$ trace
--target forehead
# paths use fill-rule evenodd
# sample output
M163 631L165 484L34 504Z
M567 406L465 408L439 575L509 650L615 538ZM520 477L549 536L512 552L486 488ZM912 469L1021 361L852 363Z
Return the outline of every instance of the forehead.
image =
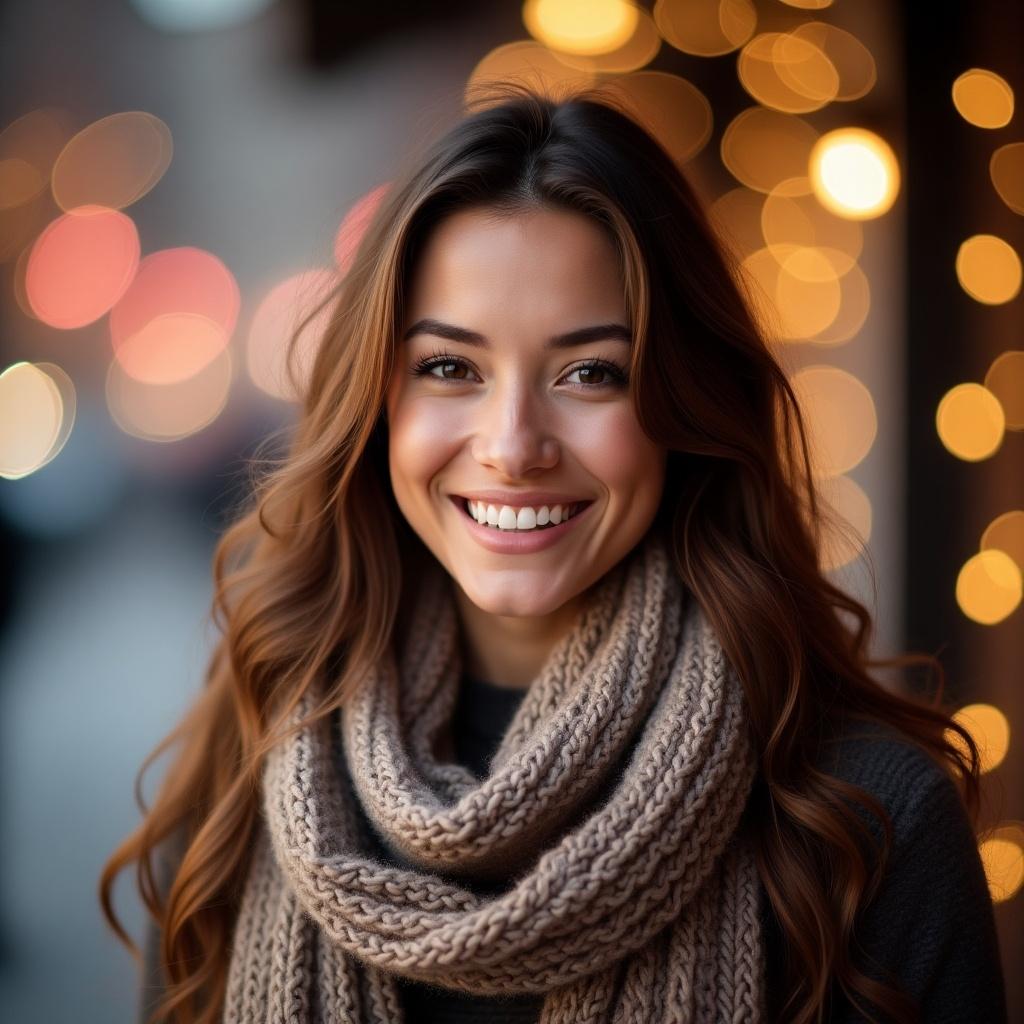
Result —
M625 318L623 281L614 243L601 226L583 214L545 207L515 214L500 214L484 207L460 211L440 222L428 236L411 275L407 320L429 315L455 318L466 327L485 331L482 321L506 320L537 321L546 329L580 326L563 320L604 318L610 320Z

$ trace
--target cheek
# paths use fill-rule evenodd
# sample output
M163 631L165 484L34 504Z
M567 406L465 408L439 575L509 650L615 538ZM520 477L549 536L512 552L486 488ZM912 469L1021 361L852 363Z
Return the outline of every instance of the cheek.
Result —
M580 434L574 449L591 475L602 482L608 490L612 500L626 500L632 502L645 499L655 501L660 497L663 473L661 452L643 432L632 408L625 404L608 407L607 414L588 423L586 432Z
M389 459L393 485L397 493L403 482L422 484L432 478L450 459L452 453L454 432L443 416L438 416L434 410L417 409L414 403L400 403L389 412Z

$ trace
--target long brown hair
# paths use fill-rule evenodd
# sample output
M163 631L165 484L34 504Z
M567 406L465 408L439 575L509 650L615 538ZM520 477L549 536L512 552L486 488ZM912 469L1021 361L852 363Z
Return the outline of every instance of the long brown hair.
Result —
M826 579L819 556L826 530L843 530L819 501L800 409L736 264L674 160L613 96L596 89L554 100L512 85L466 116L393 181L371 221L349 272L329 300L332 316L302 390L301 412L284 459L264 461L249 502L224 534L215 553L212 616L221 634L195 705L139 768L135 793L144 819L106 863L98 886L103 912L122 941L139 954L111 907L113 879L133 861L143 901L159 924L169 989L154 1019L213 1024L222 1009L232 931L259 812L259 776L262 757L284 735L283 720L306 690L326 695L310 720L338 711L365 667L383 656L404 621L404 582L429 553L404 520L389 486L384 396L392 369L410 270L431 228L453 210L479 204L510 213L545 203L595 218L616 245L635 340L629 378L642 429L669 452L665 490L653 528L665 531L681 578L705 610L744 686L760 767L745 819L755 835L759 870L789 949L780 1016L795 1023L820 1019L833 981L905 1022L916 1018L908 996L861 973L850 954L854 920L878 887L892 832L887 812L870 794L821 770L818 754L840 721L854 719L891 724L957 777L973 821L979 806L979 754L969 734L942 708L943 667L926 653L870 661L871 617L866 607ZM917 666L932 671L938 684L932 697L900 696L870 677L869 668ZM154 854L175 833L183 838L183 853L165 901L154 876ZM886 841L874 870L857 837L867 831L846 801L859 803L882 822ZM141 777L155 758L176 744L181 747L149 809L141 798Z

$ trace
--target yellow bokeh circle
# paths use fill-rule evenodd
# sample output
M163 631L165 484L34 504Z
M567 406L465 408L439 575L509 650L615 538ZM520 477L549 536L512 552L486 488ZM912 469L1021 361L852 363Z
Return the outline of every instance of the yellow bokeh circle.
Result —
M998 708L990 704L977 703L961 707L953 716L957 723L967 729L979 750L980 760L980 771L984 773L992 770L1002 763L1009 749L1010 735L1010 726L1005 714ZM968 749L959 734L953 730L947 730L947 738L966 754Z
M951 453L966 461L978 461L990 457L1001 446L1005 433L1005 414L997 398L983 385L971 382L955 386L942 397L936 411L936 428L941 441Z
M952 94L954 105L963 118L975 126L990 129L996 129L1005 126L1012 118L1014 110L1014 96L1010 85L999 75L986 69L972 68L960 75L953 83Z
M961 244L956 257L955 266L958 279L963 289L973 298L985 304L995 305L1010 301L1020 292L1022 281L1022 267L1020 258L1012 246L997 236L986 234L979 234L969 238Z
M624 0L587 0L586 4L575 0L526 0L521 11L525 26L533 37L553 50L584 56L601 55L618 49L628 41L638 27L639 15L637 6Z
M1019 837L1006 830L998 829L979 843L979 852L993 902L1005 902L1017 894L1024 883L1024 850Z
M853 219L868 219L880 216L891 208L899 191L900 171L894 152L887 142L875 133L862 128L848 127L828 132L817 140L810 154L809 173L814 193L823 205L837 215Z
M984 625L993 625L1005 620L1020 604L1023 590L1021 570L1009 555L998 549L987 549L971 557L960 570L956 583L956 598L958 606L970 619Z

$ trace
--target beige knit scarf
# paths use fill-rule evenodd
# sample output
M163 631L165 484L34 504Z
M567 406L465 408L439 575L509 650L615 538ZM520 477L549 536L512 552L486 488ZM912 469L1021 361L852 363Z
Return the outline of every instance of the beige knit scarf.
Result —
M280 745L267 757L263 782L264 825L259 834L233 941L223 1020L230 1024L330 1022L402 1024L396 975L479 994L545 993L541 1024L625 1024L762 1021L765 1013L758 878L749 846L737 829L756 770L742 690L702 612L680 583L662 541L653 532L595 585L572 630L555 647L517 710L483 780L437 752L455 704L461 669L452 581L440 570L420 587L404 646L369 675L344 710ZM366 819L389 849L413 867L397 867L372 856L366 842ZM473 890L473 879L504 880L487 896ZM305 697L295 711L304 716L313 704Z

